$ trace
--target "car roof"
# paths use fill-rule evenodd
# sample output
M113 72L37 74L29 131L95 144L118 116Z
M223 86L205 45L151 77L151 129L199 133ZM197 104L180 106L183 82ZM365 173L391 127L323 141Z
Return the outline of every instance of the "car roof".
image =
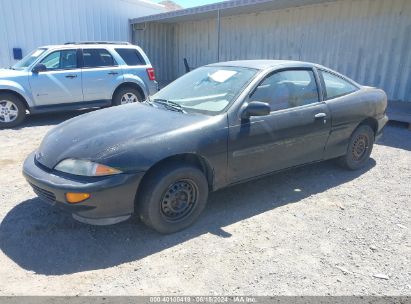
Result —
M314 66L319 67L319 65L312 63L300 61L284 60L240 60L236 61L230 61L214 63L207 66L222 66L241 67L257 69L262 70L269 68L280 67L305 67L309 68Z
M75 48L97 48L95 47L102 48L100 47L107 48L137 48L137 46L136 45L128 44L123 44L103 43L97 43L93 44L89 43L83 44L78 44L72 43L74 44L69 44L49 45L41 46L38 48L54 49Z
M263 70L275 68L280 68L278 69L287 68L311 68L315 67L319 69L324 70L331 73L336 75L350 82L359 87L361 87L361 85L346 76L335 71L322 65L309 62L300 61L284 60L239 60L233 61L220 62L207 65L207 66L224 67L239 67L250 68L259 70Z

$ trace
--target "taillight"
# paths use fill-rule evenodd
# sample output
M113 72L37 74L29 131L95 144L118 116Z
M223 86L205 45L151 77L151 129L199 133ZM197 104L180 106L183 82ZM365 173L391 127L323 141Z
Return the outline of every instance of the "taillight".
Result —
M153 81L156 80L155 73L154 69L152 68L147 68L147 72L149 79Z

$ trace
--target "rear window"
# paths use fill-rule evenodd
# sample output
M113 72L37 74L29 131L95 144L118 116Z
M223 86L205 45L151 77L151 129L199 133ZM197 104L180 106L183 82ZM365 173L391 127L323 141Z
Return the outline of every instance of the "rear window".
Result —
M327 100L335 98L349 94L357 90L358 90L357 87L345 80L338 76L332 74L325 71L320 71L324 81L326 92L325 96Z
M146 64L143 58L139 52L135 49L126 48L122 49L120 48L115 49L119 55L120 55L127 65L132 66L140 65L144 65Z
M92 68L95 67L101 67L114 66L117 64L116 63L114 59L108 51L104 49L83 49L83 53L84 67Z

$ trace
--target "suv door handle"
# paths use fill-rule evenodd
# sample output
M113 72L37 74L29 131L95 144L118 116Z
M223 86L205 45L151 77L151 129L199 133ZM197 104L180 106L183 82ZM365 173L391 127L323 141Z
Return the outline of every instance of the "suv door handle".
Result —
M112 72L114 71L107 73L110 75L116 75L119 73L117 72Z
M314 116L315 118L316 119L324 118L328 115L326 113L320 112L322 113L318 113Z
M77 77L77 75L67 75L64 77L72 79Z

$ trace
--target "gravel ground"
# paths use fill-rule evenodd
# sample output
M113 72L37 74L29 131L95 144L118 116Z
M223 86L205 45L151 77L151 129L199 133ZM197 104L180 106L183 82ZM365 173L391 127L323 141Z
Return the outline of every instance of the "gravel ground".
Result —
M411 164L411 132L401 125L388 125L384 136L375 147L368 167L361 171L351 172L340 169L331 161L296 169L230 188L212 194L206 211L194 226L180 233L164 236L151 231L136 219L112 226L98 227L81 224L37 199L21 175L22 163L27 154L36 148L47 131L56 124L79 113L55 115L52 119L43 116L31 117L23 128L12 130L0 130L0 181L0 295L224 295L411 295L410 242Z

